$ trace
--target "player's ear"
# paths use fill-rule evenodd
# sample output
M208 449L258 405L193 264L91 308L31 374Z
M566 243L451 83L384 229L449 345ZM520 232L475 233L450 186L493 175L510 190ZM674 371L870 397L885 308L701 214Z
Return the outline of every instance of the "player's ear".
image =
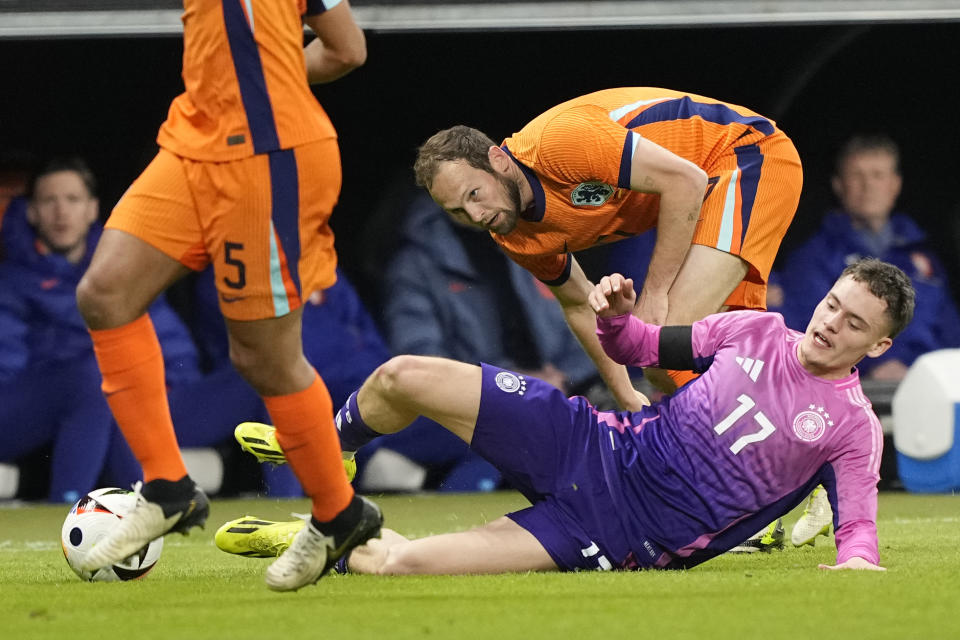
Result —
M493 144L488 150L488 159L494 171L498 173L505 173L509 166L511 161L507 153L503 149Z
M874 358L878 357L887 351L892 346L893 340L888 336L886 336L877 341L865 354L868 357Z

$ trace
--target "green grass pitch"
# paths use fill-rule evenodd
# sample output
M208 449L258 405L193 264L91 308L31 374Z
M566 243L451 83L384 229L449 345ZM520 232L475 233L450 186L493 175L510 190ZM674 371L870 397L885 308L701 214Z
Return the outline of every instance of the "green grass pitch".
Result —
M277 594L266 590L261 577L268 561L232 557L214 548L212 536L219 523L248 513L272 519L288 519L290 511L308 511L306 501L215 500L206 531L167 538L160 564L144 580L127 583L83 583L67 568L59 546L59 531L66 509L62 506L36 505L0 508L0 637L7 639L271 639L320 638L338 640L413 638L551 639L620 638L666 639L771 638L849 639L960 638L960 496L925 496L881 493L879 531L885 573L818 571L817 563L834 561L833 539L819 538L816 547L745 556L724 556L686 572L592 573L441 577L330 576L296 593ZM411 536L465 529L526 505L518 494L507 492L485 495L424 495L378 497L390 527ZM796 510L785 519L788 529L800 514Z

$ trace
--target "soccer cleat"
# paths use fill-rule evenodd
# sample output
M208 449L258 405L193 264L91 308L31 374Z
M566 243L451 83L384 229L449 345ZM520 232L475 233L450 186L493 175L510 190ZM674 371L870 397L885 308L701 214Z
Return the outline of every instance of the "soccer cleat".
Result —
M799 547L805 545L814 546L816 537L821 535L828 536L833 519L833 515L826 490L821 486L817 486L809 497L803 514L794 526L791 532L791 541L794 546Z
M243 450L255 456L260 463L267 462L278 465L286 464L285 455L275 435L276 430L274 426L253 422L243 422L235 428L235 437ZM357 467L353 453L344 453L343 464L347 477L348 482L352 482L356 475Z
M277 591L291 591L316 582L354 548L363 544L371 538L379 536L383 520L382 514L376 504L360 496L362 503L359 518L349 533L339 539L322 534L310 521L295 534L288 548L267 569L265 578L268 588Z
M290 545L293 538L305 526L305 521L301 519L292 521L276 522L260 519L253 516L245 516L226 523L219 528L214 537L216 546L224 552L247 557L263 558L280 556Z
M785 531L782 523L782 519L778 519L750 538L734 548L730 549L729 553L745 553L768 552L774 549L783 549L784 545Z
M134 486L135 506L110 532L107 536L95 543L81 564L81 570L90 571L122 562L139 551L152 541L170 532L177 532L186 535L191 527L204 525L209 512L209 504L205 493L188 478L190 496L177 499L152 501L141 495L144 489L153 494L173 493L182 488L173 482L159 479L147 483L137 482Z
M286 460L283 451L278 442L275 434L276 428L265 424L253 422L245 422L238 425L235 429L235 437L243 450L255 456L260 463L267 462L279 465L285 464Z

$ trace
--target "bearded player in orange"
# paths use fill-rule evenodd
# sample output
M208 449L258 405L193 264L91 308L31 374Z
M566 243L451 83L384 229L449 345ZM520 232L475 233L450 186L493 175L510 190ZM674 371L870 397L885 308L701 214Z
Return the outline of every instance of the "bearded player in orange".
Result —
M330 397L324 383L303 356L300 330L303 299L335 282L336 256L328 220L341 188L341 166L335 130L307 84L333 81L366 61L366 42L345 0L185 0L183 77L186 91L174 100L158 135L159 153L116 205L77 294L78 304L90 330L103 379L102 388L120 427L143 468L145 484L137 487L137 505L106 538L98 542L85 561L90 569L118 562L165 533L203 525L209 511L206 497L188 476L176 441L165 392L163 365L156 335L145 309L154 298L186 273L213 263L234 366L261 395L277 429L277 436L313 506L311 524L266 571L266 583L274 590L293 590L316 581L346 552L379 532L382 516L375 504L355 496L344 471ZM303 48L303 23L319 36Z
M415 166L416 179L456 221L486 229L507 255L552 288L573 330L623 409L638 410L648 400L633 388L625 369L611 361L600 348L587 298L592 286L570 252L640 234L656 226L657 240L635 312L645 323L685 325L723 309L765 309L766 281L780 243L796 211L802 182L801 162L792 142L772 121L748 109L702 96L659 88L620 88L604 90L567 101L543 113L498 146L482 132L461 125L436 133L420 148ZM691 372L648 372L665 391L693 379Z

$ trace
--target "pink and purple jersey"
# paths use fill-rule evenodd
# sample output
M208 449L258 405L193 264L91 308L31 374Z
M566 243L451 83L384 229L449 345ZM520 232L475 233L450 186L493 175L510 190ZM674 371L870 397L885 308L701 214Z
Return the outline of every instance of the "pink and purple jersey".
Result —
M827 488L833 510L839 563L857 555L876 564L879 560L876 526L878 473L883 443L881 426L861 388L856 370L841 380L826 380L810 374L799 362L797 350L802 334L787 328L779 314L739 311L710 316L692 325L692 346L696 369L704 374L669 398L639 412L597 412L598 423L609 426L607 446L600 448L606 477L627 538L652 540L661 549L645 546L651 557L635 559L639 565L692 566L731 548L800 503L819 482ZM658 366L661 329L628 315L598 320L598 334L606 352L618 363L642 366Z

